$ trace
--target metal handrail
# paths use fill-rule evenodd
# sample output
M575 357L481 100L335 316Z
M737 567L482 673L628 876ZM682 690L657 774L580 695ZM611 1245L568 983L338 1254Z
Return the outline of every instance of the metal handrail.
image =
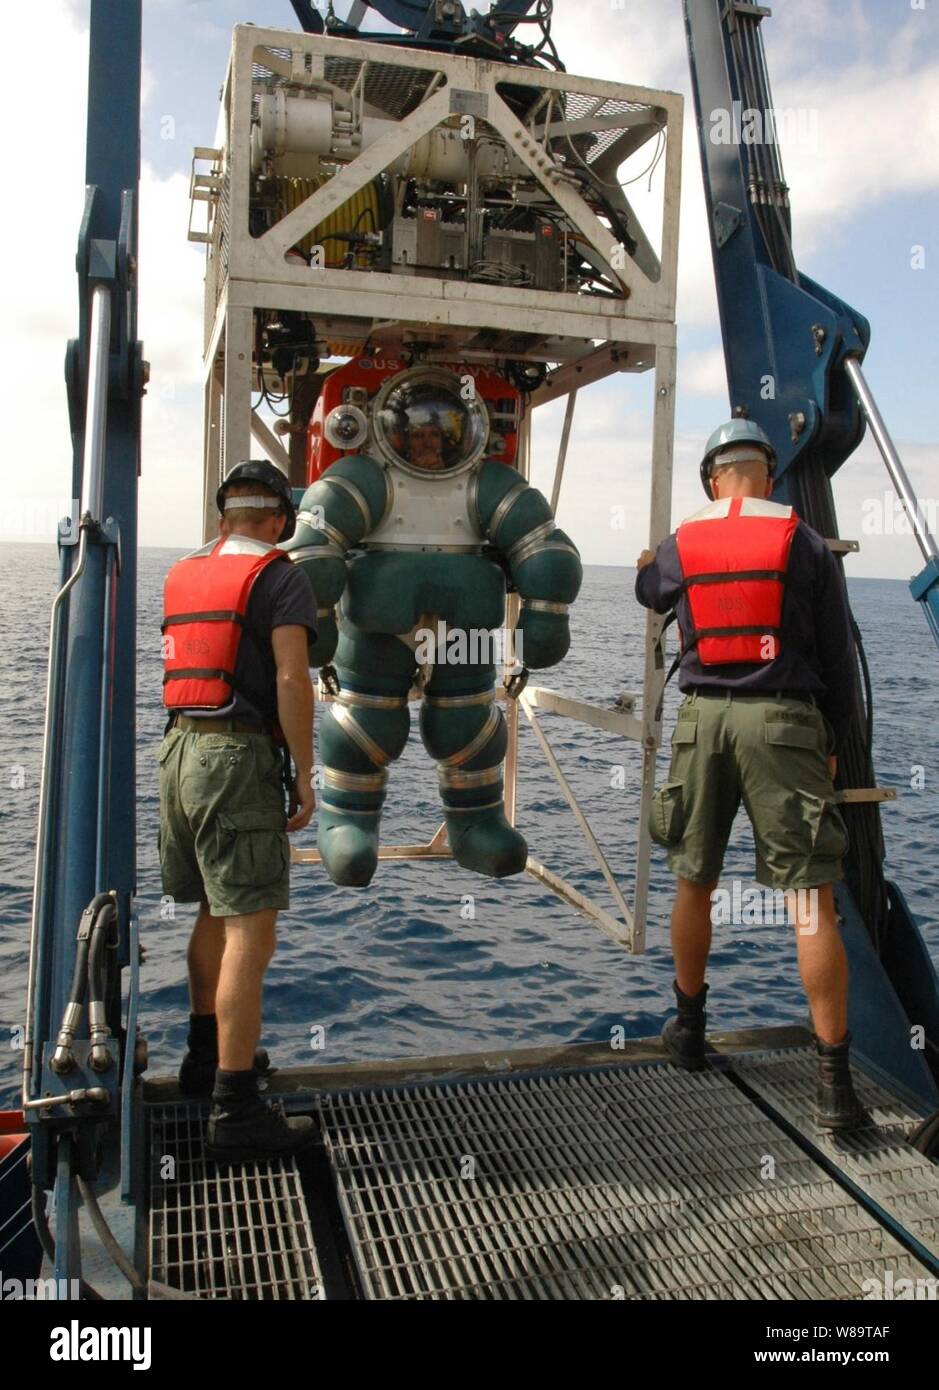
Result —
M107 285L97 284L92 291L90 328L90 344L82 473L83 492L81 514L88 514L96 521L101 521L104 453L107 427L108 377L111 319L111 290Z
M924 558L928 563L939 558L939 551L936 541L922 517L914 490L861 368L859 359L853 355L846 358L844 368L851 382L892 481L908 514L914 534Z
M30 1089L33 1054L33 1020L40 920L45 911L48 873L48 822L47 817L53 759L53 726L59 702L61 679L59 654L61 638L60 620L65 599L84 571L87 553L88 529L83 524L80 535L78 562L69 579L62 585L53 601L50 619L49 659L47 675L45 717L40 782L36 858L33 889L27 992L26 1035L24 1046L22 1097L24 1109L31 1104Z
M108 843L107 828L110 808L109 801L111 765L111 724L112 720L110 690L112 675L111 664L114 635L114 614L113 591L117 584L117 564L113 549L110 545L105 558L104 623L102 638L97 803L97 837L95 879L95 894L107 891L108 857Z
M50 618L50 637L35 865L29 951L26 1028L22 1081L23 1110L34 1108L31 1092L34 1044L34 1009L39 960L44 943L40 939L47 909L49 866L49 829L48 816L55 751L54 736L61 691L60 649L62 637L61 619L65 600L85 570L89 529L100 522L103 502L103 469L107 430L108 380L111 322L111 289L100 283L92 289L89 357L82 476L82 496L79 553L75 569L54 598Z

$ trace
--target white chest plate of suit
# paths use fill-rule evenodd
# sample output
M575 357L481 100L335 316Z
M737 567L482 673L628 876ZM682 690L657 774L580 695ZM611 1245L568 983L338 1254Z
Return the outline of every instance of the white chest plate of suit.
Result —
M484 539L469 505L479 467L454 474L442 470L421 475L398 468L393 462L384 465L392 493L392 500L381 523L367 538L365 544L369 550L477 551Z

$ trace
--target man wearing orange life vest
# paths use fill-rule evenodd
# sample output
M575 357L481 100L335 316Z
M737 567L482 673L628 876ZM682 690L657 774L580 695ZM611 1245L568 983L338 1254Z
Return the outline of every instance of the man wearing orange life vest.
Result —
M312 1119L286 1117L260 1098L257 1080L263 977L274 950L277 912L289 905L289 850L286 832L307 826L315 806L312 784L313 695L308 663L308 641L316 636L316 601L309 579L275 543L293 533L295 512L289 483L267 460L237 464L218 490L219 538L172 566L164 588L164 703L171 713L160 754L160 856L164 892L179 902L200 903L188 951L191 1009L188 1053L180 1070L180 1087L187 1095L212 1094L206 1155L224 1162L296 1152L315 1139ZM285 745L297 771L290 791L291 817L285 812Z
M711 503L638 561L636 594L641 604L663 614L675 608L682 642L679 687L687 695L678 712L668 781L654 796L650 828L654 839L669 849L668 861L678 880L671 925L678 1013L663 1029L663 1043L674 1062L691 1071L705 1064L705 974L711 939L711 895L717 885L731 828L741 800L753 825L759 883L786 892L790 918L795 923L800 971L812 1014L818 1060L817 1121L825 1129L852 1129L869 1122L852 1089L847 1022L848 968L833 895L847 843L846 828L834 801L835 758L853 719L854 646L842 575L824 540L787 507L769 501L776 452L760 426L739 418L717 429L708 442L700 473Z

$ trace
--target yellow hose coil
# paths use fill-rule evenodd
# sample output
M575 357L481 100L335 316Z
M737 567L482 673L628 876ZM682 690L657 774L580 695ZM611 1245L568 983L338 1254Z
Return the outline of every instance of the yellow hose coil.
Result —
M356 193L298 243L299 248L308 256L312 253L312 248L319 243L323 246L326 266L341 266L349 250L349 243L329 239L337 233L350 233L354 231L378 231L380 227L380 212L378 194L375 184L371 183ZM283 178L278 180L279 217L284 217L329 180L328 174L315 178ZM360 252L356 252L356 264L366 265L365 256Z

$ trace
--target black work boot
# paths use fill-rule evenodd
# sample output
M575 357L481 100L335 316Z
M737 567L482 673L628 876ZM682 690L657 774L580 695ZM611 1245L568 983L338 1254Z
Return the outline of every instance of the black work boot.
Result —
M815 1035L817 1055L817 1101L816 1122L821 1129L849 1131L865 1127L872 1123L870 1115L861 1104L854 1091L849 1065L849 1052L851 1037L849 1032L839 1044L827 1044Z
M664 1046L674 1064L686 1070L699 1070L705 1063L705 1050L704 1046L706 1017L705 1002L709 986L704 984L698 994L692 997L685 995L675 982L673 986L677 1000L678 1014L666 1022L661 1037Z
M178 1078L179 1089L183 1095L193 1097L208 1096L212 1093L218 1061L217 1018L213 1015L190 1015L190 1026L187 1042L188 1050L181 1063ZM254 1070L259 1075L270 1072L271 1068L269 1055L265 1049L257 1048L254 1059Z
M213 1103L208 1122L205 1152L207 1158L218 1163L229 1163L291 1156L311 1146L318 1136L313 1118L302 1116L286 1118L281 1102L265 1102L258 1093L256 1073L252 1070L245 1072L218 1072L213 1093Z

